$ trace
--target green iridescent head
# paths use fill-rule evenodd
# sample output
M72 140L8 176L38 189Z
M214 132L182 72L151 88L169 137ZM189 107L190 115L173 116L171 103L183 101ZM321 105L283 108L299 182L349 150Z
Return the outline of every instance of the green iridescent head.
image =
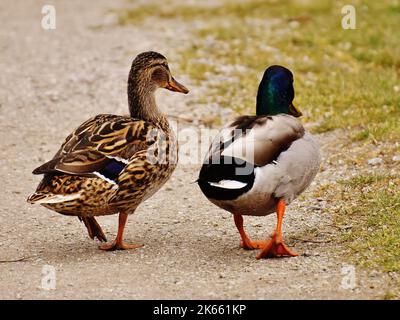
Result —
M293 75L289 69L278 65L274 65L267 68L265 72L258 88L256 110L257 115L265 115L288 114L299 118L302 114L292 103L294 98Z

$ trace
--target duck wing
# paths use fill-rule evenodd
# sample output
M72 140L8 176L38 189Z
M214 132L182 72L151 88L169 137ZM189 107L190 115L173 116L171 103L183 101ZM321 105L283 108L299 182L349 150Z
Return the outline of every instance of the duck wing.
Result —
M133 155L137 152L146 149L155 142L155 135L151 133L153 129L157 130L152 124L145 121L122 116L110 115L99 115L86 121L70 134L52 160L45 163L34 170L32 174L39 174L56 173L75 175L90 175L98 173L112 179L120 173Z
M305 131L301 123L292 116L282 114L274 116L242 116L235 119L228 127L224 128L214 140L206 157L206 162L211 163L217 161L221 158L231 158L240 159L256 166L263 166L276 160L283 151L287 150L294 141L303 137Z
M235 199L252 188L255 180L255 169L258 167L264 167L273 162L280 156L280 154L289 148L293 142L304 136L304 129L300 122L290 115L281 115L272 116L242 116L235 119L232 123L222 130L213 141L199 174L198 183L204 194L209 198L220 200Z

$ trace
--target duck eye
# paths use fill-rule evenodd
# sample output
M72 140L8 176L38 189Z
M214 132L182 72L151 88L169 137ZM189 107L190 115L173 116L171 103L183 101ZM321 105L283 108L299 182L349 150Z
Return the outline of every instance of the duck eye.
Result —
M160 67L157 67L152 73L152 80L160 84L165 83L168 81L168 75L165 69Z

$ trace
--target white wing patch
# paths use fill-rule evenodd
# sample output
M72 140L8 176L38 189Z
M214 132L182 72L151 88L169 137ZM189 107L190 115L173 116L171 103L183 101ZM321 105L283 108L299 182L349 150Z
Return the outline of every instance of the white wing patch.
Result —
M248 184L239 181L233 180L222 180L218 182L208 182L210 185L215 187L227 189L240 189L246 186Z
M94 171L93 174L102 179L106 181L111 184L116 185L118 184L114 181L108 178L100 173L96 171Z
M111 159L115 159L117 161L121 162L125 164L128 164L129 162L128 160L117 156L111 156L107 155L106 157Z

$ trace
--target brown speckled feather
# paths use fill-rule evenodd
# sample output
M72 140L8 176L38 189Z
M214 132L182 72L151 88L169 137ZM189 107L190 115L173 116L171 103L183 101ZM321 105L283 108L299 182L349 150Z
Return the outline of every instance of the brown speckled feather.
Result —
M44 178L33 195L27 200L32 203L57 195L63 196L65 200L79 193L79 197L66 201L58 201L56 197L53 204L48 202L42 204L62 214L86 216L112 214L122 210L130 212L134 210L140 203L156 192L169 177L176 166L177 158L177 147L175 137L168 125L159 126L145 121L122 116L110 115L98 115L79 126L65 141L53 159L34 170L34 174L45 174ZM114 159L124 160L125 166L113 184L93 174L99 170Z
M59 172L73 174L89 174L101 168L110 161L111 157L118 156L124 159L129 159L135 152L145 149L155 141L150 134L152 130L159 130L153 125L144 121L128 117L105 114L107 115L99 115L85 122L69 135L53 159L37 168L33 172L34 174L53 173Z
M156 52L150 51L141 53L134 59L129 73L127 87L129 116L123 116L107 114L98 115L84 122L68 136L52 159L35 169L32 173L45 175L34 193L28 197L28 202L37 203L62 214L76 216L85 224L90 237L105 241L106 237L94 217L95 216L119 213L118 233L115 241L100 248L106 250L137 248L137 245L123 244L122 237L128 214L133 213L139 204L157 191L170 177L177 164L177 141L167 119L156 104L155 93L157 89L162 88L187 94L189 90L174 79L169 69L166 57Z

